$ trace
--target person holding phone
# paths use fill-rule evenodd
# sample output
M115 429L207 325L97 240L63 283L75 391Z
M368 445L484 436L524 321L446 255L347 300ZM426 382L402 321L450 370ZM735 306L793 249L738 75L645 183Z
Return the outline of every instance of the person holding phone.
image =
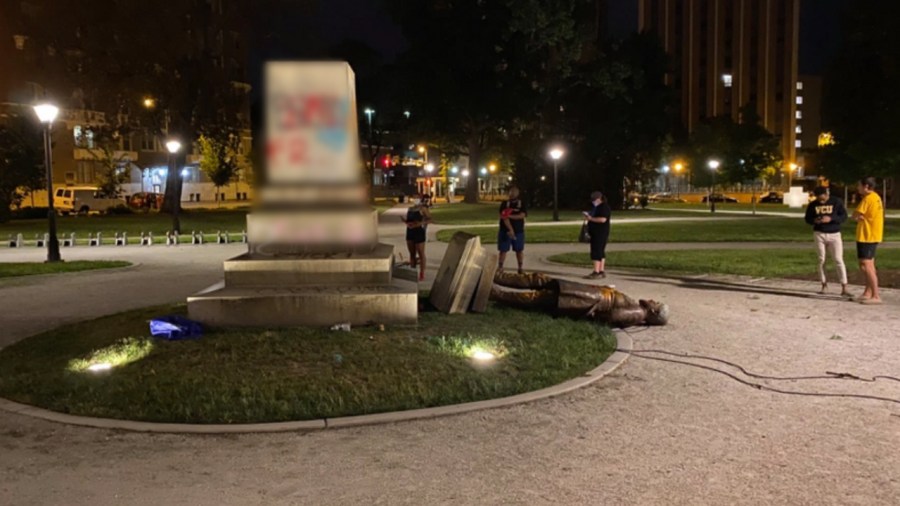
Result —
M499 210L498 250L499 252L498 271L502 272L507 254L511 249L515 252L518 266L518 272L522 274L523 270L525 239L525 220L527 216L527 210L523 202L519 197L519 189L512 185L509 189L509 198L501 203Z
M590 253L593 264L593 271L584 279L592 279L605 278L605 253L610 231L611 209L602 193L597 190L590 195L592 207L591 211L587 211L583 212L584 217L588 224L588 230L590 237Z
M410 266L415 269L418 264L419 270L418 281L423 281L425 277L426 263L425 251L426 235L426 225L431 222L431 216L427 207L423 204L420 196L417 196L416 200L412 206L408 208L406 215L400 217L407 227L406 234L406 240L410 257Z

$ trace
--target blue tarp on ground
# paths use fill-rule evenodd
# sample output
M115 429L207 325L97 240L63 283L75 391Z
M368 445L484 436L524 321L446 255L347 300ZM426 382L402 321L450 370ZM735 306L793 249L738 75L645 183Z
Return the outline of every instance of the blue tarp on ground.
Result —
M169 340L194 339L203 335L203 327L199 322L193 321L178 315L168 315L150 319L150 331L152 336L159 337Z

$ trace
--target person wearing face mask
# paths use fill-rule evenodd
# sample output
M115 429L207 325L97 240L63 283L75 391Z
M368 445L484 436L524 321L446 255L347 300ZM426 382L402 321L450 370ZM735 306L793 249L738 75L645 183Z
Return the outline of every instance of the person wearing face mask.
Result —
M587 211L583 212L584 218L588 223L588 230L590 237L590 249L591 259L593 263L593 271L584 279L592 279L605 278L605 253L610 231L611 210L602 193L597 190L590 195L592 207L590 212Z
M808 224L813 225L815 242L818 254L818 270L821 283L820 295L826 293L827 287L827 280L825 269L827 254L830 253L835 263L842 288L841 296L849 298L847 273L843 258L843 244L841 232L841 224L849 218L844 204L839 198L830 196L826 187L816 187L814 191L815 199L808 205L805 215L805 220Z

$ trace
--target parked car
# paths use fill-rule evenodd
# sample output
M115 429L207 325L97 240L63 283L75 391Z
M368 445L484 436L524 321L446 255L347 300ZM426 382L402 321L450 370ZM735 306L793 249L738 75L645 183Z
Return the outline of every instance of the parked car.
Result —
M687 202L683 199L679 198L675 196L669 192L660 192L649 196L649 202L654 203L682 203Z
M162 206L164 195L160 193L142 192L138 192L128 197L127 203L129 207L140 209L158 209Z
M702 199L702 203L707 203L711 201L718 203L737 203L738 201L737 199L720 193L715 193L711 195L705 195Z
M54 195L54 206L59 213L64 214L71 214L76 213L80 214L101 213L106 211L111 208L124 204L124 200L120 198L111 198L102 195L98 187L90 186L69 186L57 188Z
M773 203L784 204L784 194L781 192L772 191L767 193L763 195L759 198L758 202L763 203Z

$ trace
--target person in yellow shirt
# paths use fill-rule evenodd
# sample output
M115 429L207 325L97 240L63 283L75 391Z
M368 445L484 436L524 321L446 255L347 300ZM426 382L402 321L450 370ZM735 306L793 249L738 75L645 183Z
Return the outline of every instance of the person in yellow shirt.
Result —
M857 222L856 238L857 242L857 254L859 261L859 267L865 278L865 290L858 300L863 304L882 304L879 293L877 274L875 263L876 246L883 241L884 215L884 210L881 198L875 191L876 180L871 177L861 179L858 185L858 193L862 198L852 218Z

